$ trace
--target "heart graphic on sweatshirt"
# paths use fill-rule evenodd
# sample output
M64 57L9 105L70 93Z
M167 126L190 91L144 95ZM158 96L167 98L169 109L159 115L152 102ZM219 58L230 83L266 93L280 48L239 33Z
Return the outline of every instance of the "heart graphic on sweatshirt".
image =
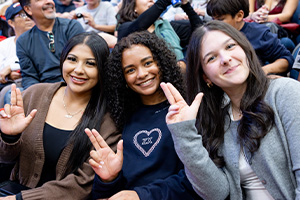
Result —
M150 131L144 130L137 132L134 137L133 141L136 147L142 152L145 157L148 157L158 144L160 142L162 135L161 130L157 128L155 128Z

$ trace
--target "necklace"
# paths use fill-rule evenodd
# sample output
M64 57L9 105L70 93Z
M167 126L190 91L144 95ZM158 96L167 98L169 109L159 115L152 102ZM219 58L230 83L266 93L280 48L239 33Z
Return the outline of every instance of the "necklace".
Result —
M65 88L63 99L63 104L64 108L67 113L65 116L65 117L70 119L71 118L76 115L82 111L82 109L81 109L78 111L74 113L72 113L68 112L67 107L65 103L64 98L66 93L66 89Z

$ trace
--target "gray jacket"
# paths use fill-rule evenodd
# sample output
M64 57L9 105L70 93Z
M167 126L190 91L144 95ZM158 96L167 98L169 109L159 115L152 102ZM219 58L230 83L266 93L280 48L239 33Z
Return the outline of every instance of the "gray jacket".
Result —
M261 144L258 150L252 155L246 152L250 164L252 168L274 199L300 199L300 136L300 83L294 80L287 78L279 78L281 79L272 80L265 97L265 101L271 106L275 114L275 125L265 137L261 140ZM237 136L237 127L240 121L232 121L229 124L229 116L226 125L230 127L225 133L224 142L220 150L225 160L225 166L222 168L218 168L209 157L208 153L202 144L202 137L197 132L195 125L195 120L181 122L168 125L173 137L176 151L185 166L186 173L195 190L202 198L215 200L220 199L224 199L229 195L231 199L243 199L243 195L240 183L239 165L240 145Z

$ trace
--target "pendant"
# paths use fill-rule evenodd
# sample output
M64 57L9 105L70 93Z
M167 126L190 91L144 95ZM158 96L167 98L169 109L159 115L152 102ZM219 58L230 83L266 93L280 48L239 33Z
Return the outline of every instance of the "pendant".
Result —
M67 118L72 118L74 116L67 114L64 116Z

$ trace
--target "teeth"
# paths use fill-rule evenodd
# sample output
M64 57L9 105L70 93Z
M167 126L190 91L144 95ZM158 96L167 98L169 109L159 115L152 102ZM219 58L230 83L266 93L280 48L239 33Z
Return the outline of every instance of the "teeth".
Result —
M153 80L151 79L147 81L140 84L141 85L145 85L151 82Z
M84 82L85 80L84 79L80 79L73 77L72 78L76 81Z

